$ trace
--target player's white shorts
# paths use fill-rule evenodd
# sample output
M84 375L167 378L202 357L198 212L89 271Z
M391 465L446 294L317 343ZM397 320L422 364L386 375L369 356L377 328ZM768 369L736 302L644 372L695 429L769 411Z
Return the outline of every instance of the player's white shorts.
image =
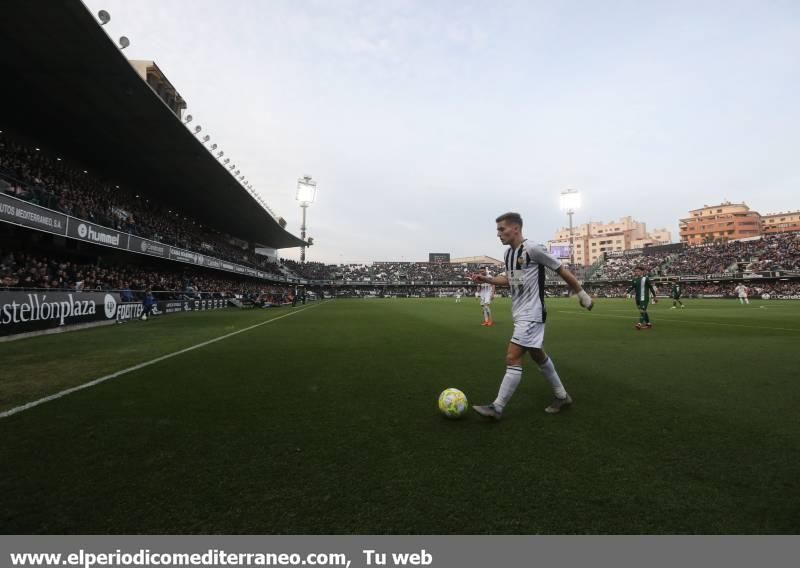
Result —
M541 322L525 321L514 321L514 331L510 341L523 347L537 348L541 348L543 344L545 324Z
M490 305L492 301L492 298L490 297L481 297L480 300L481 305Z
M745 294L739 294L738 298L745 299L749 297Z

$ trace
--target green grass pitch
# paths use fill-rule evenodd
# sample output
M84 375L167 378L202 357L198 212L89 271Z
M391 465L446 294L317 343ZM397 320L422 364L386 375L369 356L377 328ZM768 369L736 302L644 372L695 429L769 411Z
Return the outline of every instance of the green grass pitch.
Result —
M437 413L437 396L445 387L458 387L477 405L492 401L504 371L504 353L511 329L509 301L499 299L494 306L496 327L480 327L480 307L469 297L459 305L451 299L381 299L326 302L252 330L160 362L0 420L0 525L5 533L415 533L797 533L800 529L800 302L687 301L685 310L671 310L666 300L651 308L652 331L634 331L638 315L632 300L599 300L593 313L581 311L574 300L550 300L545 346L576 404L555 417L542 412L551 395L535 364L526 359L522 383L500 423L487 422L471 412L461 421L446 420ZM226 311L168 316L148 321L0 344L0 411L290 312L286 310Z

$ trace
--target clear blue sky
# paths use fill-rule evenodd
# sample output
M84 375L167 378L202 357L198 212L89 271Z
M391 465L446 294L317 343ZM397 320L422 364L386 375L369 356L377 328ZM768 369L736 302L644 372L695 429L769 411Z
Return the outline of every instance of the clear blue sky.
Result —
M299 235L300 213L293 196L298 176L311 175L319 182L319 200L309 210L309 233L316 241L307 259L340 262L396 259L425 260L428 252L500 256L502 248L494 235L494 217L510 209L523 213L527 237L544 242L567 220L558 210L558 192L571 186L583 192L584 205L574 222L609 221L629 214L652 228L667 227L676 241L678 220L690 209L725 200L744 201L762 213L800 208L800 1L701 2L514 2L234 0L228 3L204 0L89 0L90 10L108 9L113 19L106 27L111 37L129 36L128 58L155 60L188 103L188 110L271 204Z

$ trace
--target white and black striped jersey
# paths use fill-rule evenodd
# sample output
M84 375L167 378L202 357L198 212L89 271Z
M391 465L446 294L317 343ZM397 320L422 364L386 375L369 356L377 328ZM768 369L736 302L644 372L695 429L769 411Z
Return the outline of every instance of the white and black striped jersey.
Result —
M545 267L557 270L561 265L561 261L549 253L543 245L534 243L526 239L518 248L509 247L505 254L506 275L509 281L512 299L512 317L514 321L523 321L546 322L546 311L544 297Z
M479 293L481 298L488 299L492 298L493 289L493 285L488 283L482 283L479 287Z

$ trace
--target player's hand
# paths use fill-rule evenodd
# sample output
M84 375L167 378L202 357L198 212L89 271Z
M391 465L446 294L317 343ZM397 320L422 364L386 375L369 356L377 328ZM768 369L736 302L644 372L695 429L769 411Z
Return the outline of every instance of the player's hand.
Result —
M591 311L593 307L593 302L590 296L582 289L577 295L581 306L589 311Z

